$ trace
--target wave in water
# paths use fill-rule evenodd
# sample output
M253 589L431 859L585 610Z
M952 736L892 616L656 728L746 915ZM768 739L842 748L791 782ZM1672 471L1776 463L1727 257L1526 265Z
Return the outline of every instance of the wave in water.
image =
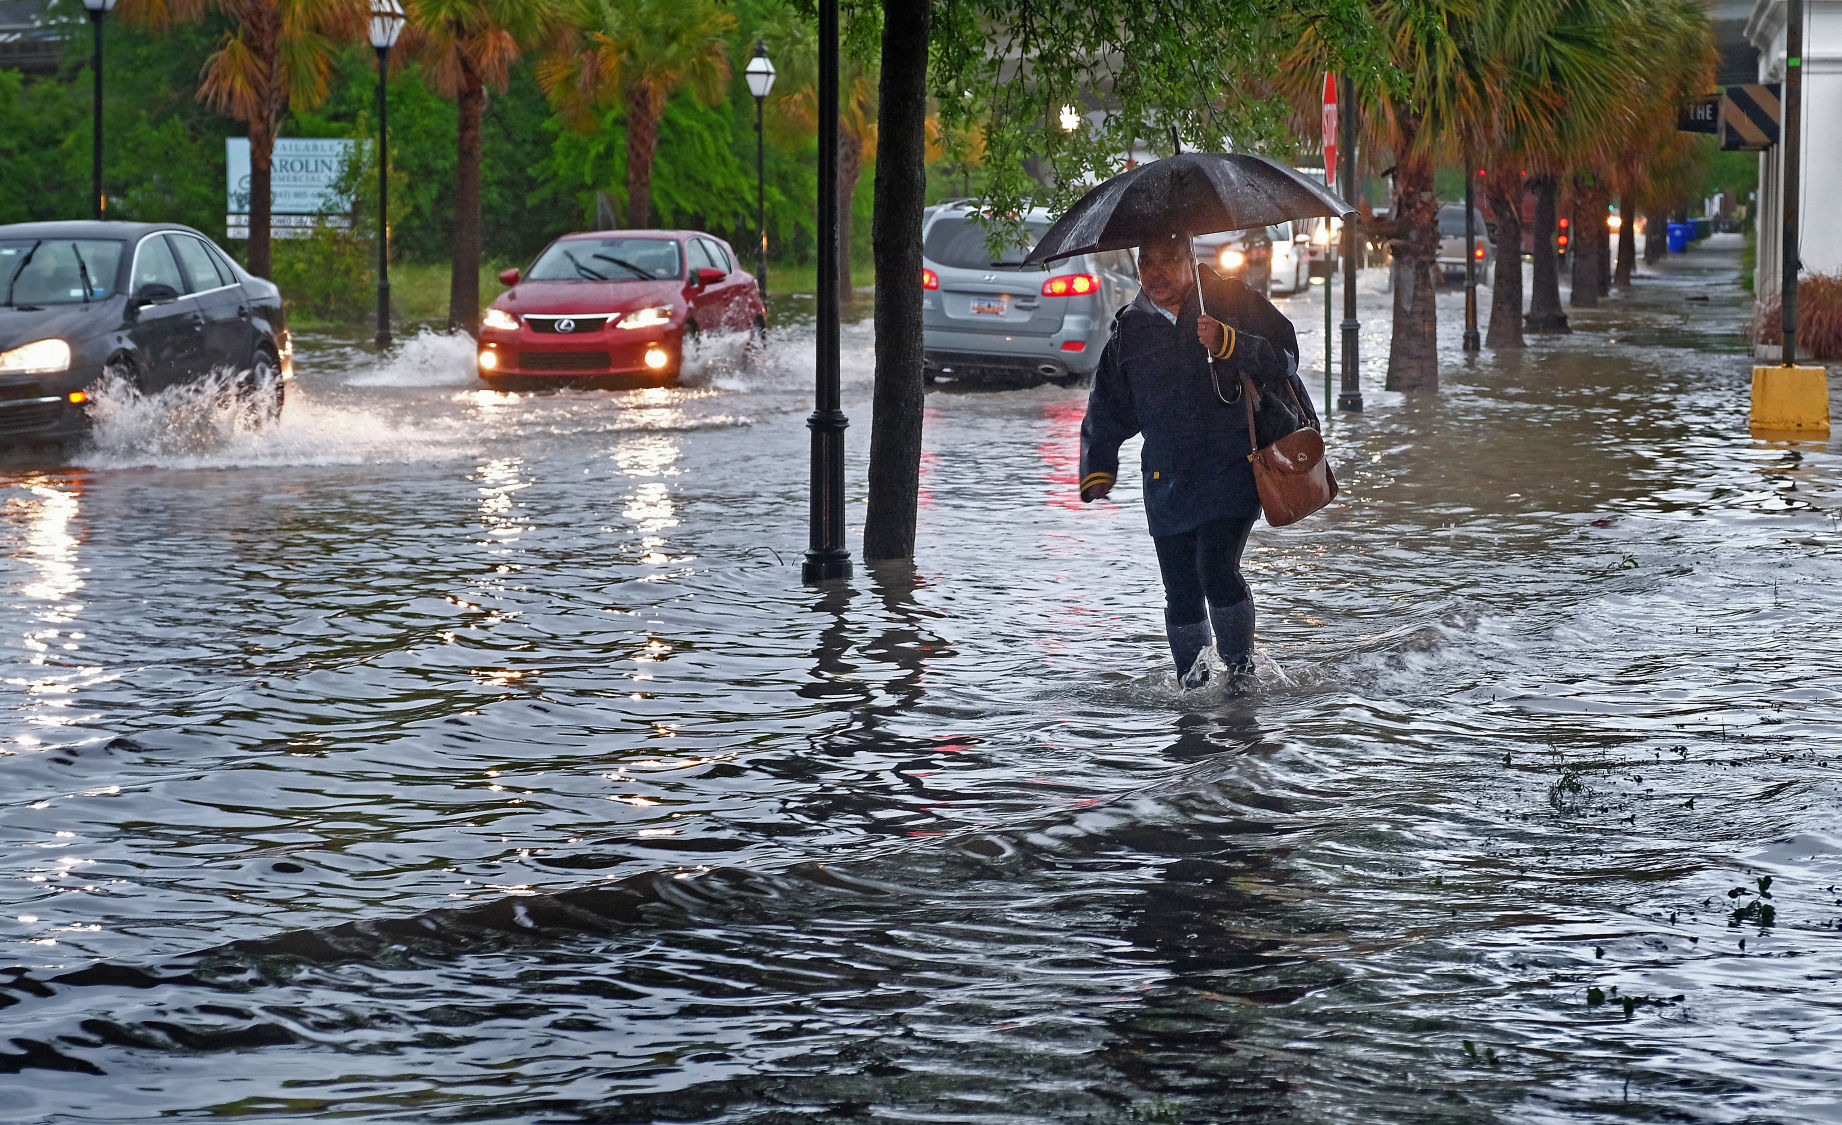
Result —
M145 395L123 384L100 386L91 399L92 434L73 461L85 467L107 469L138 467L219 468L257 465L335 465L422 460L451 454L465 435L440 419L399 425L376 413L317 401L295 381L288 383L286 404L278 419L270 421L227 390L234 376L219 372L206 379Z

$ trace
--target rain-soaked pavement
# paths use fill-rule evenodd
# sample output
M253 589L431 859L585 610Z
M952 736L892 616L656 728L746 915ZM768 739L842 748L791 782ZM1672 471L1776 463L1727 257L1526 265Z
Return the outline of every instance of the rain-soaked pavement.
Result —
M1445 391L1417 400L1370 389L1366 414L1334 419L1331 439L1345 498L1297 529L1257 530L1250 556L1265 663L1249 697L1179 693L1164 668L1158 592L1135 481L1095 508L1073 499L1080 390L931 395L918 568L821 593L801 588L811 337L788 329L754 372L717 359L686 389L503 396L471 382L465 346L425 336L381 366L359 349L303 339L298 384L279 429L241 434L210 410L112 403L77 466L0 474L0 1121L69 1123L211 1117L401 1121L1505 1122L1842 1120L1842 643L1842 444L1752 441L1735 250L1700 249L1522 354L1460 356L1457 292L1442 296ZM846 332L852 510L860 512L868 419L869 326ZM1287 300L1317 370L1322 294ZM1384 298L1363 307L1368 357L1385 355Z

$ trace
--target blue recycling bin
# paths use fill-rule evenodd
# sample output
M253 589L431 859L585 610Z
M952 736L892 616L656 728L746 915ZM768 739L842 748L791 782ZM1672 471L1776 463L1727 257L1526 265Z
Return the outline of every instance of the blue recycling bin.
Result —
M1689 229L1686 224L1676 223L1669 223L1666 228L1667 248L1670 253L1681 253L1686 250L1689 240Z

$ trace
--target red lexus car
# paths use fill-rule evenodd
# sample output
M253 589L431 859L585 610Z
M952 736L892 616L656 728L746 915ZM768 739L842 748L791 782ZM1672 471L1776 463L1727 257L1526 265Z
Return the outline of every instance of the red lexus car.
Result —
M497 387L597 382L650 386L674 381L680 374L686 342L700 334L759 331L765 328L765 307L756 278L738 267L732 248L723 240L698 231L631 230L569 234L548 245L527 270L509 269L499 276L510 288L491 303L482 320L477 358L480 378Z

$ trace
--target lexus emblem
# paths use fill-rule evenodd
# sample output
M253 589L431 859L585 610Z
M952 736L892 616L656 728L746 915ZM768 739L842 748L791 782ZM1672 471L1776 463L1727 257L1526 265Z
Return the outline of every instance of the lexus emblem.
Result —
M575 321L570 318L561 318L556 323L556 330L560 333L572 333L575 328Z

